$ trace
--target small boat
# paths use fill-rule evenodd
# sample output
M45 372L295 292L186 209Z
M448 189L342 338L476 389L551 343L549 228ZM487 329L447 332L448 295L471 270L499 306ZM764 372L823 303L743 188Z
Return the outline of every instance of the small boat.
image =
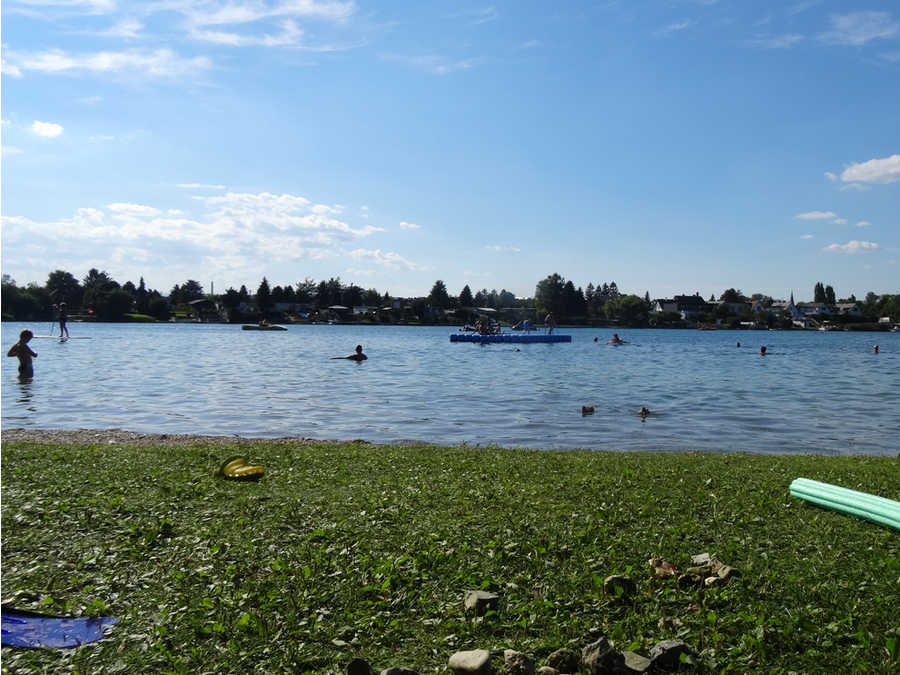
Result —
M242 330L270 331L286 331L287 329L285 326L276 324L267 324L263 325L257 324L246 324L242 326Z

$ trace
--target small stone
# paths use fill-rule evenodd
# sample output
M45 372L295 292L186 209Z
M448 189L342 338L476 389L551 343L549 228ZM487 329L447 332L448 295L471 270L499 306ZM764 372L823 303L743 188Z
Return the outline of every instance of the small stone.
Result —
M535 662L523 653L508 649L504 651L504 673L507 675L535 675Z
M650 669L652 663L650 659L636 653L630 651L621 652L624 657L625 673L644 673Z
M580 663L579 656L572 650L566 648L562 648L555 651L549 655L546 661L546 666L561 673L573 673L577 672Z
M625 660L622 654L611 647L606 637L602 637L593 643L584 647L582 654L582 663L591 675L606 675L609 673L615 673L620 672L624 669Z
M711 555L707 552L706 552L691 556L692 565L699 566L708 565L711 561Z
M465 593L464 600L464 607L467 612L474 612L477 616L482 616L488 611L494 609L498 606L499 596L490 592L479 590L470 590Z
M670 639L661 641L650 650L650 658L654 669L675 670L680 666L680 658L682 654L691 655L695 654L694 650L681 640Z
M369 663L361 658L355 658L348 664L347 671L347 675L372 675L373 671Z
M459 675L469 674L476 675L487 675L491 672L490 655L489 651L481 649L476 650L462 651L456 653L451 656L448 662L448 667Z
M604 580L604 592L608 595L614 597L618 597L622 599L628 599L636 593L637 589L635 582L627 576L617 575L611 575Z
M418 675L417 671L400 667L392 667L381 671L380 675Z

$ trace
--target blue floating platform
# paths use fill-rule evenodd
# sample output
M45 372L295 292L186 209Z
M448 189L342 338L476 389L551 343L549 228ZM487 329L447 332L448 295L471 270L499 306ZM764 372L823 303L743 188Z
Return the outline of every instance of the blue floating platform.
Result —
M450 342L495 343L548 343L569 342L573 341L571 335L534 333L507 333L482 335L478 333L468 332L463 332L450 335Z

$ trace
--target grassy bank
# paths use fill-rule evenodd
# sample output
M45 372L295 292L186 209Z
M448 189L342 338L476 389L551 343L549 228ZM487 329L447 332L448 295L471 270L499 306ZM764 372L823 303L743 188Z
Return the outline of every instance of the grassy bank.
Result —
M47 445L4 442L2 456L2 576L4 601L48 613L115 616L122 619L103 642L73 650L2 650L4 672L339 672L357 654L379 669L405 665L423 672L444 671L449 655L460 649L512 647L543 661L552 650L566 646L578 649L602 631L620 648L646 653L660 638L681 638L701 653L698 668L719 672L895 672L900 665L900 532L812 506L787 495L791 479L802 476L894 498L900 497L900 467L896 458L588 453L259 441L235 447L207 443L187 446ZM720 587L698 589L652 578L648 558L662 557L684 570L693 554L710 551L742 574ZM259 483L231 483L209 475L222 459L238 452L267 469ZM499 609L478 620L464 615L462 597L466 589L488 589L500 595ZM627 602L603 595L602 580L610 574L628 574L637 584L637 595Z

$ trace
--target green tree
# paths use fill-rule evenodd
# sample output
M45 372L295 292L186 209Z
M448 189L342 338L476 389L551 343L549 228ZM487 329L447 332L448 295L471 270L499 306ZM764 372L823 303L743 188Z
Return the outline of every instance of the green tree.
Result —
M824 286L821 282L817 282L814 287L814 297L813 301L816 303L826 303L827 299Z
M461 307L474 307L474 299L469 285L465 285L460 293L458 301Z
M830 284L825 287L825 301L829 306L833 306L836 304L835 293L833 288Z
M107 309L106 304L112 291L119 289L119 284L110 277L108 273L92 268L82 281L83 295L82 305L93 310L96 315L102 318L107 315Z
M639 327L648 325L648 311L647 306L639 296L635 295L625 295L610 301L606 306L608 318L616 319L625 325L633 327Z
M729 288L723 292L719 299L720 301L732 303L738 303L744 301L743 295L741 291L733 288Z
M69 272L57 269L49 274L45 287L49 293L51 298L55 304L66 302L68 306L76 307L80 306L82 299L82 287L78 280Z
M125 314L132 310L134 303L134 296L123 288L118 288L111 291L106 297L100 312L99 318L109 321L119 321L123 319Z
M442 280L437 280L433 286L428 297L428 302L432 308L439 309L447 309L450 304L450 299L445 284Z
M297 302L304 303L308 303L312 301L315 296L316 290L316 283L311 278L307 277L302 282L297 282L295 295Z
M140 313L147 314L149 304L148 293L144 279L141 275L139 284L135 291L135 300L136 310Z
M536 286L534 299L536 308L539 314L550 313L560 316L565 313L565 293L564 295L565 281L558 273L554 273L539 282Z
M263 278L257 290L255 298L257 306L264 315L271 307L273 302L269 285L265 276Z

